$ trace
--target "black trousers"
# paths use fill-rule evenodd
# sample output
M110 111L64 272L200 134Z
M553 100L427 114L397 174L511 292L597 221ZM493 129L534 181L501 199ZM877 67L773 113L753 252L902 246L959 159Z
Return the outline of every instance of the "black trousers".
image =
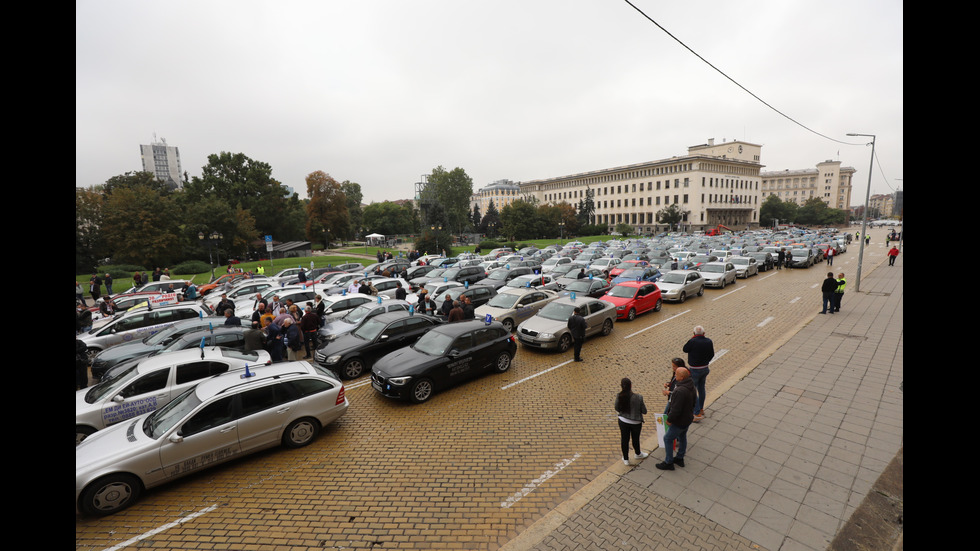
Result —
M621 444L624 461L629 459L629 445L631 440L636 454L641 454L640 441L640 436L642 428L642 423L636 424L626 423L621 420L618 420L621 434Z
M574 348L574 359L580 359L581 350L584 343L585 338L574 338L573 344Z

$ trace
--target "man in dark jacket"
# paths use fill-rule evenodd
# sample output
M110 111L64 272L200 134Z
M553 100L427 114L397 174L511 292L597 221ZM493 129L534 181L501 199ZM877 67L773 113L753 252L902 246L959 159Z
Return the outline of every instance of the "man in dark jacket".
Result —
M684 468L684 458L686 453L687 439L687 431L693 421L693 407L695 399L695 392L693 382L687 369L679 366L675 372L676 384L670 396L669 409L667 415L668 426L664 437L665 453L665 460L655 465L658 470L674 470L674 464ZM676 457L673 450L675 440L678 447Z
M823 308L820 314L826 314L829 308L832 315L835 311L835 305L834 294L838 286L838 283L831 271L823 281L821 289L823 302Z
M581 349L584 343L586 332L588 326L586 321L582 315L581 307L575 307L572 316L568 319L567 326L573 339L574 345L574 361L579 362L584 361L581 357Z
M694 327L692 337L684 346L682 350L688 354L688 368L697 396L693 406L694 420L699 423L703 418L704 414L703 410L706 397L706 378L710 371L709 364L714 355L713 341L706 337L704 327L699 325Z

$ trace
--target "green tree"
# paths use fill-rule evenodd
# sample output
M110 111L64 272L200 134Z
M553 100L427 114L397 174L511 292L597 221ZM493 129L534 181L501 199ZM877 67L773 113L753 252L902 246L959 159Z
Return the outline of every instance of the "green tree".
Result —
M361 187L359 184L346 180L339 185L347 198L347 206L349 222L347 230L342 236L346 239L351 239L357 230L362 227L363 223L362 218L363 213L361 205L363 198Z
M75 194L76 202L76 273L89 273L96 269L99 260L108 256L108 250L105 245L102 235L102 222L105 196L103 186L90 189L77 189Z
M619 233L624 237L628 236L632 232L633 228L632 226L626 223L618 223L615 227L615 233Z
M684 211L676 203L668 206L662 209L656 213L656 217L657 223L667 225L672 229L677 227L685 218L689 213L689 211Z
M519 199L507 205L501 210L500 217L502 226L501 233L512 241L530 239L538 238L538 227L535 220L537 212L536 207L523 199Z
M315 242L320 242L324 239L325 231L331 236L336 237L344 236L349 230L350 225L347 198L340 184L328 174L322 171L315 171L306 176L307 193L310 198L306 206L306 224L305 231L308 240Z
M426 190L444 211L445 219L451 232L455 234L461 233L469 228L470 200L473 193L473 185L472 180L462 168L457 167L450 171L445 170L442 166L437 166L428 177L428 183Z
M183 258L180 236L180 212L176 203L170 195L151 186L147 187L116 187L106 200L102 223L102 234L108 247L112 252L112 262L136 264L148 267L169 265Z
M799 207L796 203L788 201L782 201L777 195L769 195L760 206L760 225L764 227L769 227L774 225L777 221L780 223L790 223L796 221Z
M413 221L413 209L408 205L386 201L378 203L372 203L363 209L363 223L365 228L371 232L385 235L410 234L414 232Z
M593 223L595 210L594 197L594 190L587 188L585 193L585 197L579 201L577 218L580 226L588 225Z
M501 223L500 214L493 200L491 199L488 205L486 215L483 216L478 225L478 231L482 234L492 237L499 231L502 225Z

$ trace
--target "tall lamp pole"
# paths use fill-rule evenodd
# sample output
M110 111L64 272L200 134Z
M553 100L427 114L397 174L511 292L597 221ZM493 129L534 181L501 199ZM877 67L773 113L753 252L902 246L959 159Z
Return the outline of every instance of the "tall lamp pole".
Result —
M859 253L855 287L856 292L860 292L860 284L862 271L864 247L866 240L867 223L870 199L870 195L871 181L874 162L875 135L854 133L848 133L847 136L859 136L872 138L871 144L872 148L867 188L865 205L863 210L861 235L859 247Z
M224 238L222 234L216 231L212 231L209 235L203 232L199 232L198 236L201 241L206 241L209 253L209 263L211 266L211 281L215 280L214 269L215 265L214 264L211 251L212 246L216 246L219 241ZM219 258L219 264L220 262L220 256Z

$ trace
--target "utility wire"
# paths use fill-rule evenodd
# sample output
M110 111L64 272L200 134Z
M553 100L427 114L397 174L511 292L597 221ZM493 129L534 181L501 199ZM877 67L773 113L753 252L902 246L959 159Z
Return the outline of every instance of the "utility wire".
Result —
M860 144L841 141L825 135L810 128L782 112L746 88L712 64L695 51L689 47L641 10L629 0L623 0L632 7L644 17L659 28L674 40L702 61L724 77L767 107L774 111L788 120L810 132L819 136L837 143L848 145L862 145Z

